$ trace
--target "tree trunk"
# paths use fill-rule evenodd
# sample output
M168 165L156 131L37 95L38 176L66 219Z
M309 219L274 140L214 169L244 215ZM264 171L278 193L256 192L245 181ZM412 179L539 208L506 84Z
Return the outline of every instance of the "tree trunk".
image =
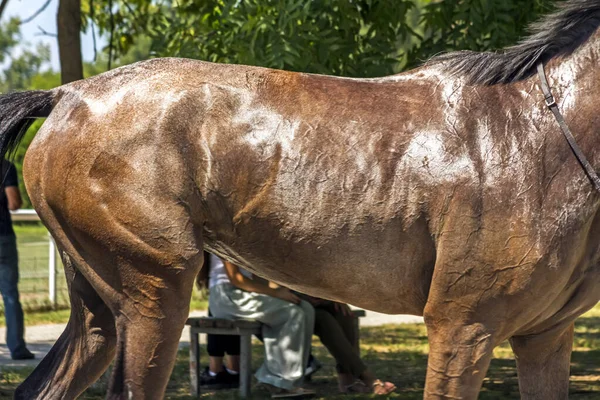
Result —
M60 0L57 17L59 54L61 69L61 79L63 84L78 80L83 79L83 70L80 33L81 29L81 0Z
M4 10L8 2L8 0L2 0L0 3L0 18L2 17Z

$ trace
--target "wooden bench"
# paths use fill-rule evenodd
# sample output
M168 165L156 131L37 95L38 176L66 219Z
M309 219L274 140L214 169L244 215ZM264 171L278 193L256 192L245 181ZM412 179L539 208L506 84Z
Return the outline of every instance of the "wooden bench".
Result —
M187 319L186 325L190 325L190 347L189 351L190 357L190 389L191 396L199 397L201 392L200 377L201 370L200 365L200 351L199 334L240 335L240 383L239 390L241 398L246 398L250 396L251 378L251 360L252 356L251 349L251 336L261 334L261 324L253 320L233 320L210 317L196 317ZM355 317L355 327L356 337L359 338L359 318L366 315L365 310L352 310Z

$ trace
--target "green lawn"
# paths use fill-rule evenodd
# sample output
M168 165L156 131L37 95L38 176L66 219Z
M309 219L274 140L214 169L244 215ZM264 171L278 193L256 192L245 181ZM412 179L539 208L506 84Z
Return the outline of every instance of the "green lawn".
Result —
M425 327L421 324L406 324L377 327L365 327L361 329L361 350L364 360L381 379L393 381L400 388L392 397L404 399L422 399L428 350ZM578 320L571 369L570 399L598 399L600 392L600 306L598 306ZM494 400L519 398L515 361L509 346L506 342L495 350L495 356L482 389L480 399ZM334 362L325 349L315 340L313 353L326 365L317 373L308 387L314 388L322 399L366 399L371 397L364 395L337 395ZM193 399L188 394L189 387L188 376L188 349L182 349L178 354L177 362L167 389L166 399ZM6 369L0 373L0 398L10 398L14 389L29 373L30 369ZM103 399L106 388L106 381L102 380L83 395L81 399ZM236 390L225 391L205 393L202 397L218 399L238 399ZM253 345L253 368L259 367L263 354L262 346L256 341ZM253 399L266 399L270 397L266 390L253 386ZM202 359L206 361L206 353Z

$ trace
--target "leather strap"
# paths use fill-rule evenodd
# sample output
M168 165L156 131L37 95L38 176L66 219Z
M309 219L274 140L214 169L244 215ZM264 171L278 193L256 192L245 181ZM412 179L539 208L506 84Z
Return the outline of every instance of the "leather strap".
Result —
M546 76L543 63L539 63L537 69L541 84L541 88L545 97L545 101L547 106L553 113L569 145L597 191L600 192L600 179L595 170L588 161L578 145L563 117L553 96Z

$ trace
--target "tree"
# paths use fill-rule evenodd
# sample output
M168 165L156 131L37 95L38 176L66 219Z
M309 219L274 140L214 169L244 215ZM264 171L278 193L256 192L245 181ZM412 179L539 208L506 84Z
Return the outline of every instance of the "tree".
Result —
M14 46L18 43L18 40L20 21L18 18L12 18L6 23L0 25L0 63L4 63L10 54Z
M25 90L30 88L34 77L39 74L42 68L50 59L50 50L48 46L43 44L38 44L34 50L30 49L28 44L22 42L22 38L20 32L20 27L21 21L17 18L11 18L9 21L0 25L0 64L7 66L0 72L0 93L8 92L18 90ZM21 45L21 50L19 55L10 57L14 49L17 45Z
M0 63L5 65L0 74L0 93L18 90L35 89L48 89L58 86L60 82L57 74L51 71L42 72L42 68L50 59L50 50L48 46L39 44L33 51L28 44L22 42L20 31L21 20L13 18L7 22L0 25ZM12 160L15 164L20 175L22 170L22 164L26 148L41 125L41 121L36 121L33 126L27 133L23 141L13 156ZM29 208L31 204L26 193L23 180L20 180L20 187L24 202L24 207ZM21 51L19 55L10 57L17 44L21 44Z
M479 50L498 49L514 43L525 34L527 24L552 7L553 0L533 0L529 2L518 0L311 0L167 0L160 2L148 0L93 0L94 7L90 7L91 0L84 0L86 15L98 25L101 31L112 33L111 48L119 55L141 36L150 36L153 42L152 51L155 56L181 56L219 62L250 64L291 70L353 76L378 76L400 71L418 64L442 51L466 49Z
M84 16L82 28L85 30L96 27L98 28L98 33L108 39L108 45L102 50L106 58L100 62L106 62L109 69L117 64L123 64L122 56L128 53L131 60L131 50L144 48L142 55L149 57L149 48L145 49L145 44L149 44L149 32L152 28L150 21L155 13L167 10L156 5L156 1L150 0L82 0L82 12ZM141 41L144 45L138 46Z
M150 21L154 26L154 52L162 57L170 54L219 62L250 64L299 71L352 76L376 76L390 73L401 60L401 52L397 44L415 34L406 22L407 13L416 5L412 0L381 1L365 0L358 1L336 0L294 1L265 0L260 2L251 0L233 1L214 0L210 1L183 0L172 6L170 12L158 14Z
M514 44L527 34L527 29L530 23L535 20L542 14L552 11L555 0L510 1L504 0L464 0L460 1L450 1L428 2L423 9L421 24L424 33L419 46L411 50L407 56L408 61L407 66L411 67L436 54L449 51L462 50L484 51L501 49Z
M61 78L63 85L76 80L83 79L83 68L81 48L80 32L82 28L81 19L81 0L60 0L57 17L59 55L61 68Z
M36 75L40 73L42 66L50 60L50 50L48 46L40 43L36 47L34 51L24 48L19 56L12 59L10 65L3 72L4 77L0 83L0 92L11 92L17 90L25 90L30 88L32 80Z

